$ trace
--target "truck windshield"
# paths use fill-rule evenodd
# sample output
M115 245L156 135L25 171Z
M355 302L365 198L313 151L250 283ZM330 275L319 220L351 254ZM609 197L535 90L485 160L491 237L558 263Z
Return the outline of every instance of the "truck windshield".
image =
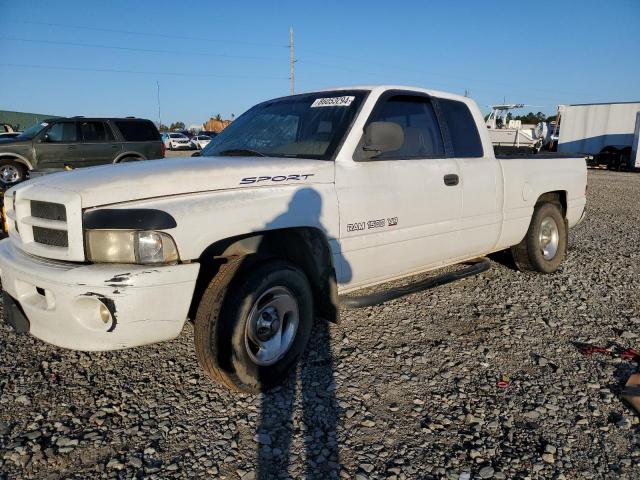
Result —
M41 122L31 126L24 131L20 133L20 134L17 138L22 140L26 140L30 139L34 137L41 131L49 125L47 122Z
M342 90L290 96L262 103L252 108L242 115L219 134L203 149L202 156L242 156L306 158L327 160L331 158L345 135L368 92L361 90L348 91Z

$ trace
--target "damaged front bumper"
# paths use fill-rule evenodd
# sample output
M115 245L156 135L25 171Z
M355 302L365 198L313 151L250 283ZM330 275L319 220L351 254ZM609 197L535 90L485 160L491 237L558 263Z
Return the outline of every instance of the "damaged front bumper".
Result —
M16 301L12 307L28 319L29 332L37 338L60 347L88 351L121 349L168 340L178 336L187 318L199 269L199 263L167 266L84 264L54 261L29 255L15 248L9 239L0 241L0 273L3 291Z

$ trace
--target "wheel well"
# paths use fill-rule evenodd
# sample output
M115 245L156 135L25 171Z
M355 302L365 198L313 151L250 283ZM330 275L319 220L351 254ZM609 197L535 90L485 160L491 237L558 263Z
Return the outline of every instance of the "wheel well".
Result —
M115 160L114 163L120 163L128 158L136 158L142 160L144 160L144 157L138 154L132 153L131 154L127 153L127 154L122 155Z
M193 319L202 294L223 263L230 257L247 257L242 268L249 268L257 262L262 262L271 258L279 258L287 260L301 268L309 280L313 292L316 314L332 322L338 322L338 304L336 280L331 251L325 235L320 229L309 227L299 227L273 230L242 235L221 240L211 245L204 251L199 260L201 266L192 301L189 317Z
M28 162L18 156L17 156L10 154L0 154L0 161L5 160L10 160L20 164L24 166L28 172L31 168Z
M600 151L601 155L603 153L616 153L618 152L618 148L614 146L609 145L602 148Z
M537 198L536 205L543 203L554 203L560 206L562 213L563 217L566 217L567 209L567 191L554 191L552 192L548 192L541 195Z

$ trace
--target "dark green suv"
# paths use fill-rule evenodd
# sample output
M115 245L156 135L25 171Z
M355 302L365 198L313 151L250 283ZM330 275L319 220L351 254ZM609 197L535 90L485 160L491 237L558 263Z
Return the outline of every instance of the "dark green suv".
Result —
M31 171L35 174L65 169L99 165L136 160L154 159L164 157L165 149L156 126L149 120L134 118L86 118L82 117L60 118L49 119L34 125L23 132L16 138L0 140L0 181L4 186L22 181Z

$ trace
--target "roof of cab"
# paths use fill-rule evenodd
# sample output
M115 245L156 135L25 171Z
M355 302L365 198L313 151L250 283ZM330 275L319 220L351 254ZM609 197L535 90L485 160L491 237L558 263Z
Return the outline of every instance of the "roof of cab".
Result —
M327 88L304 92L300 92L305 94L345 90L367 90L378 94L388 90L398 90L413 91L426 94L437 97L457 100L467 102L472 99L465 96L442 91L434 90L414 86L387 84L381 84L377 85L359 85Z
M48 123L59 121L151 121L146 119L137 117L94 117L74 116L69 117L53 117L41 120Z

